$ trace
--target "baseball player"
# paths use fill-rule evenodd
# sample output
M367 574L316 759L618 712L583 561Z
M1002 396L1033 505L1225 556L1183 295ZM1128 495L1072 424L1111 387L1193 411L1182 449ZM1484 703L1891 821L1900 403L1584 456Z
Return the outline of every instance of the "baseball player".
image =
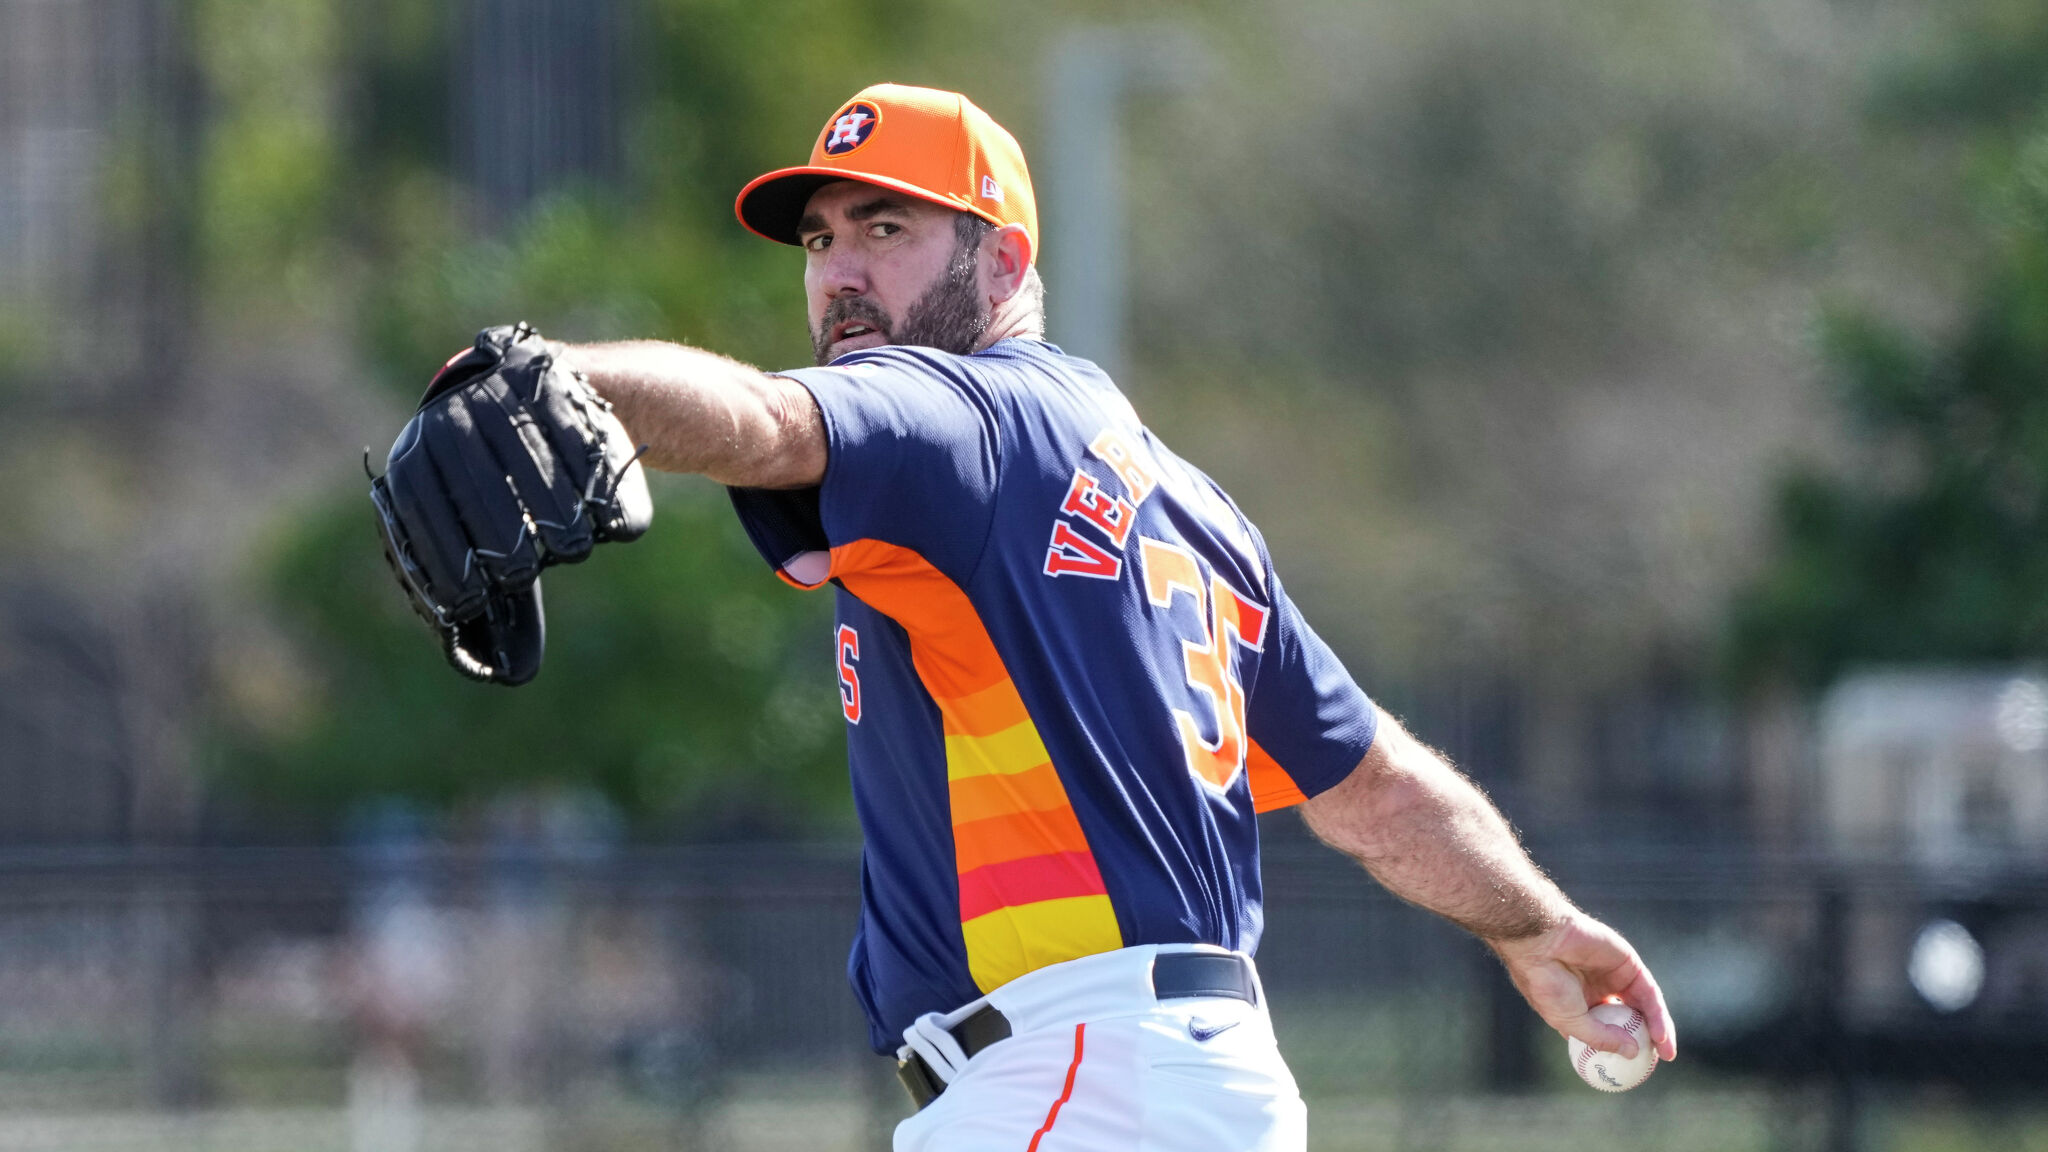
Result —
M847 970L877 1051L893 1056L919 1110L896 1129L903 1152L1304 1149L1306 1110L1275 1044L1253 956L1263 926L1256 813L1297 804L1312 829L1400 896L1463 925L1494 949L1531 1005L1554 1029L1604 1049L1634 1052L1632 1038L1589 1017L1588 1006L1613 996L1642 1011L1661 1057L1675 1057L1675 1032L1657 984L1626 940L1577 909L1532 865L1503 819L1468 781L1371 703L1291 603L1257 530L1217 485L1151 434L1103 371L1044 342L1034 192L1019 145L981 109L957 93L886 84L862 90L825 122L807 164L764 174L741 191L735 210L748 230L803 250L805 295L818 366L769 374L701 350L656 341L560 346L556 355L608 401L651 465L722 481L759 552L788 584L836 589L835 653L856 806L864 829L863 907Z

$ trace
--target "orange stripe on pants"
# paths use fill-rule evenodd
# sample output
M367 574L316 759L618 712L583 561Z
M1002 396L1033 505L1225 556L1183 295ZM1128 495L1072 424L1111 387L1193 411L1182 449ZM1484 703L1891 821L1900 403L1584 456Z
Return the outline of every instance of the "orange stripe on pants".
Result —
M1026 1152L1038 1152L1041 1141L1054 1125L1062 1106L1071 1098L1080 1064L1084 1053L1084 1040L1086 1024L1076 1024L1074 1056L1067 1072L1062 1093L1052 1106L1043 1125L1034 1135Z

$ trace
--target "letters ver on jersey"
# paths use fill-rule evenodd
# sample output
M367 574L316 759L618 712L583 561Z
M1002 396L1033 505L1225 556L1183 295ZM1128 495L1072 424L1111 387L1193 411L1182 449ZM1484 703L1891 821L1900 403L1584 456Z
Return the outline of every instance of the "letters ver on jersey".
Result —
M1370 703L1286 598L1257 533L1215 484L1156 441L1101 371L1040 341L1010 339L966 358L909 346L857 351L824 368L787 371L815 395L827 425L829 459L822 486L797 493L733 489L733 501L756 546L786 580L801 587L838 586L835 652L856 803L865 829L862 915L848 968L878 1051L893 1051L903 1028L922 1012L950 1010L1024 973L1064 960L1141 943L1204 943L1252 952L1262 927L1255 813L1293 803L1337 783L1361 760L1374 734Z

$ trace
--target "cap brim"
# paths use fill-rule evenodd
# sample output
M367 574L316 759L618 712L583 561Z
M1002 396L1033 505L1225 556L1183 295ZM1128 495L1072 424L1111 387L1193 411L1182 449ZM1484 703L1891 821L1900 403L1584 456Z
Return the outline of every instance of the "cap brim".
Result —
M954 199L895 178L830 167L804 166L771 171L750 182L740 192L735 203L736 215L745 228L767 239L791 245L800 244L798 224L812 195L824 185L843 180L862 182L893 190L955 210L969 211L1000 224L986 212Z

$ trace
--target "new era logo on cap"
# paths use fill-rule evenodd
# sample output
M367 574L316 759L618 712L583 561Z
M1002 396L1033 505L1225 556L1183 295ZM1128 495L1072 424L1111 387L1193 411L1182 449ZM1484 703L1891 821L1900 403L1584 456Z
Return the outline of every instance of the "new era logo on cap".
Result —
M870 138L880 121L880 113L874 105L863 102L855 102L850 104L833 119L822 148L827 155L842 156L855 150Z
M980 194L982 198L1000 202L1004 201L1004 194L1001 188L991 175L984 174L981 178Z

